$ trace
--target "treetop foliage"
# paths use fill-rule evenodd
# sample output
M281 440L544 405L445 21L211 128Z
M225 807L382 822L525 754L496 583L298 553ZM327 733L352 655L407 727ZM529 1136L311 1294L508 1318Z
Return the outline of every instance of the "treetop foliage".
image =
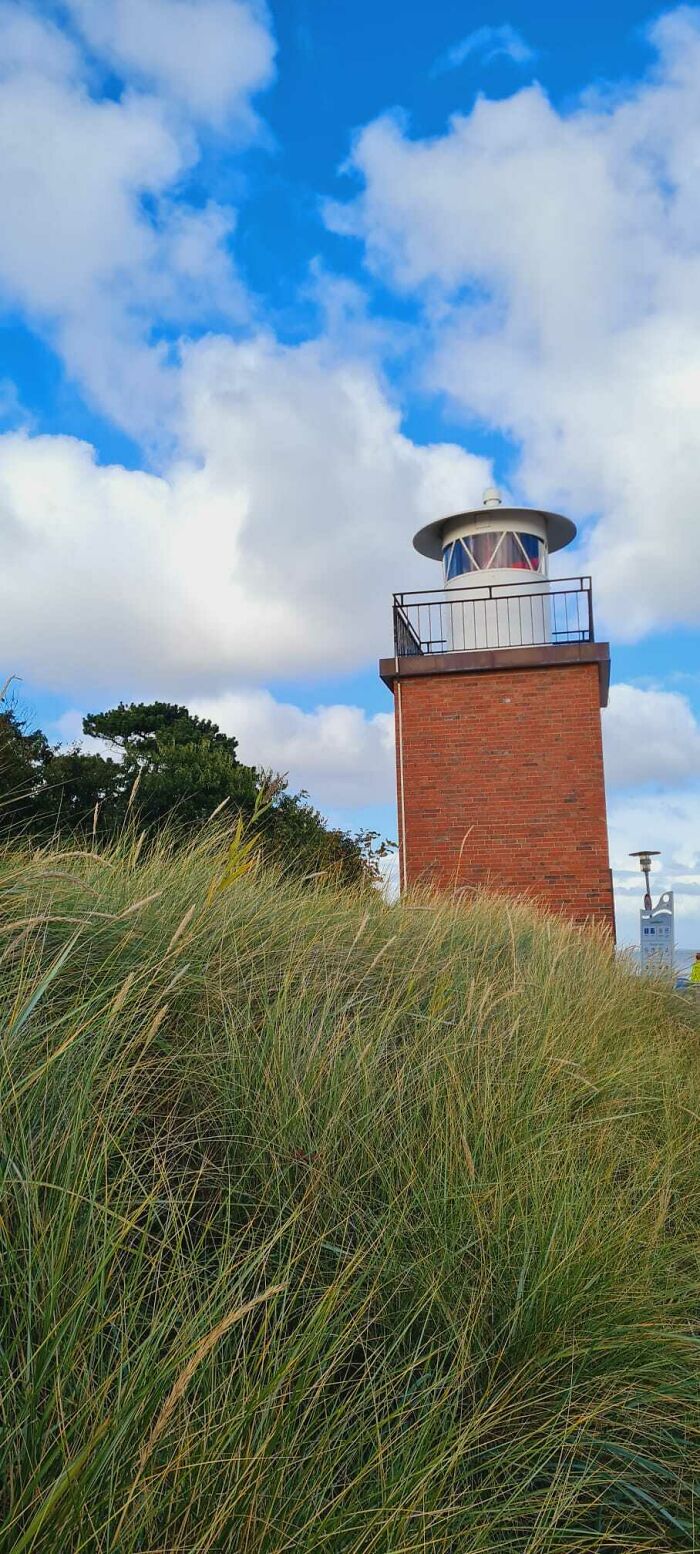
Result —
M183 706L162 702L155 702L150 704L134 703L128 705L121 703L115 708L105 712L87 715L83 721L83 731L88 736L105 740L116 748L134 755L140 753L144 758L156 754L169 745L202 745L206 742L211 748L224 752L233 763L237 763L237 739L222 732L215 723L191 713Z

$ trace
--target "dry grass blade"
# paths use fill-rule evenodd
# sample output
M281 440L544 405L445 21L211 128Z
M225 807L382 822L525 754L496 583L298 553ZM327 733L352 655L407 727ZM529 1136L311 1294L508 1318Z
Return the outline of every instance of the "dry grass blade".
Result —
M109 1012L111 1018L121 1011L136 980L135 972L129 971L117 993L112 1001Z
M157 900L162 894L162 890L157 890L143 897L122 910L118 915L120 919L125 919L135 914L147 905Z
M129 1509L132 1504L147 1463L179 1403L183 1397L192 1378L201 1364L224 1335L256 1308L268 1302L287 1289L285 1282L270 1287L229 1311L200 1342L174 1384L157 1418L149 1436L141 1452L137 1472L121 1514L115 1533L113 1547L117 1544Z
M4 682L0 688L0 704L6 699L7 693L10 687L18 678L17 676L11 674L5 678Z
M142 773L139 771L130 791L127 807L127 813L131 810L135 801L139 786L141 781Z
M141 1470L167 1426L172 1415L199 1366L224 1335L256 1308L268 1302L288 1288L284 1282L269 1287L231 1310L219 1321L201 1341L178 1377L157 1419L142 1453L139 1466Z
M181 921L172 936L166 948L164 959L168 956L186 930L194 915L196 910L196 905L194 902L185 913Z

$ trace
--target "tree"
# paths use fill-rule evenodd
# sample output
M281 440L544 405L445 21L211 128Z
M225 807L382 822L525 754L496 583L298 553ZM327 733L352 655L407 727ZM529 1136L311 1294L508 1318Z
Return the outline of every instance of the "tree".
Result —
M363 831L354 834L328 826L319 812L310 804L307 793L289 794L283 787L261 820L261 829L268 853L295 872L308 876L326 874L343 884L351 885L378 881L380 877L380 862L391 850L391 844L381 840L377 832Z
M20 714L14 701L5 701L0 707L0 824L6 829L30 822L34 816L37 794L43 789L46 765L51 753L49 742L41 732L29 730L26 720Z
M4 832L22 826L33 834L43 837L63 828L75 829L92 821L96 804L100 806L104 821L108 815L114 825L118 823L124 779L120 763L98 754L88 754L76 749L62 750L52 746L41 730L32 730L13 702L0 707L0 827Z
M124 774L119 762L97 753L88 753L74 747L66 750L50 748L44 766L43 783L34 796L33 815L33 829L43 834L64 830L77 831L86 830L99 822L102 833L116 830L122 821L124 810Z
M378 861L388 849L373 832L353 834L328 826L305 793L289 794L285 778L261 772L238 761L236 739L181 705L157 702L149 704L124 704L103 713L90 714L82 721L85 735L102 741L113 754L53 747L40 731L30 731L12 706L0 711L0 829L5 831L19 824L41 839L55 833L86 834L94 828L100 837L117 833L130 816L149 832L167 823L185 838L220 809L233 820L253 820L265 853L293 872L309 878L324 874L346 885L378 879Z
M122 704L107 712L87 715L82 725L86 735L104 740L118 755L121 775L122 818L131 799L141 820L148 826L158 825L167 818L184 829L205 822L220 805L228 804L235 813L252 814L259 783L256 770L237 761L237 740L223 733L216 724L190 713L186 707L160 702L149 704Z

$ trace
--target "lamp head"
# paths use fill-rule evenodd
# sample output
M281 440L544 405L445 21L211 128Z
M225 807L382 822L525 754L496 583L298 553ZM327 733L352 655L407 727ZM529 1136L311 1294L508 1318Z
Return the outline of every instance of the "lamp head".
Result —
M638 857L640 861L640 868L643 872L647 872L651 867L651 861L653 857L661 856L659 850L643 850L641 851L631 852L628 856Z

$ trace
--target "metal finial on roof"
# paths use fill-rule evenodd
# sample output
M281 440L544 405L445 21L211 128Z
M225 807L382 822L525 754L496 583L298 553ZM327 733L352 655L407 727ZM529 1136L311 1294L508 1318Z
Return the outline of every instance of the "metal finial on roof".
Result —
M483 506L486 508L500 507L502 498L499 490L494 487L487 487L483 494Z

